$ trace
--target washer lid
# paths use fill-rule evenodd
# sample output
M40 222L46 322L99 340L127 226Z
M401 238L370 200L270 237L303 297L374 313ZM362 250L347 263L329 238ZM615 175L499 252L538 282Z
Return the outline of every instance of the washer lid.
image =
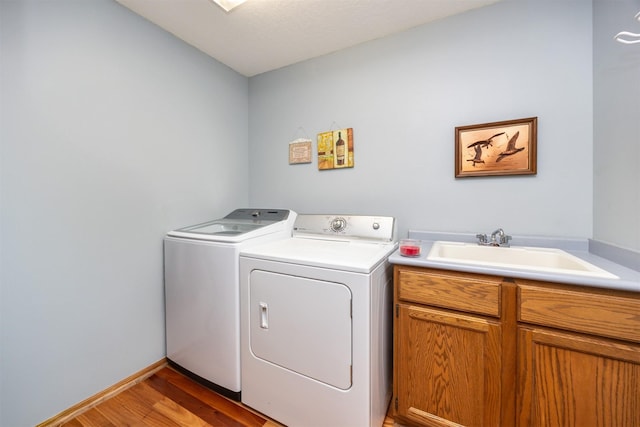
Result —
M246 222L221 220L217 220L184 228L175 231L185 233L193 233L207 235L229 236L243 234L257 229L263 227L268 224L258 224Z
M291 228L296 215L293 211L277 209L237 209L223 218L182 228L168 233L169 236L214 241L238 241Z

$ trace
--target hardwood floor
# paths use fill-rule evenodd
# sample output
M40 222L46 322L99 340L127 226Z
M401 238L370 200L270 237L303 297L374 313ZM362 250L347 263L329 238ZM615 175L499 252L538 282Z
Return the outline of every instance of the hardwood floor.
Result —
M282 425L255 412L239 403L228 399L204 387L169 367L164 367L143 381L138 383L65 422L61 426L68 427L128 426L160 426L173 427L177 426L250 427L281 427ZM394 427L393 420L388 415L382 427Z

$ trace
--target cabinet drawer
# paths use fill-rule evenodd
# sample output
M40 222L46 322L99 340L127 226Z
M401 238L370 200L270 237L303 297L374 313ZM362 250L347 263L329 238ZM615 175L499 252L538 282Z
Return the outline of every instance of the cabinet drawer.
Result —
M564 329L591 334L636 342L640 342L640 294L636 296L630 293L594 289L576 288L553 285L538 285L533 282L518 282L518 321Z
M402 266L395 266L395 279L397 286L397 298L401 300L434 306L498 317L500 313L500 285L503 280L499 277L470 274L420 268L420 269Z

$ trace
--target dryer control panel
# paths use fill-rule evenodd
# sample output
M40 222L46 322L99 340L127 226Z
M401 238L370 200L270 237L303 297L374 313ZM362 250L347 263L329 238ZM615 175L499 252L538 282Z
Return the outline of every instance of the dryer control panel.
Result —
M312 214L302 214L297 217L294 226L293 235L299 237L340 239L379 242L396 242L396 223L394 217L380 216L354 215L334 215Z

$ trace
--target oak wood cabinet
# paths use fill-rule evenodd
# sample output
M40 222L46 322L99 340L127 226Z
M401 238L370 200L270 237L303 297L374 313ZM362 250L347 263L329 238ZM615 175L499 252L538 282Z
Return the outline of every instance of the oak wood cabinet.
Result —
M546 426L605 427L640 426L640 329L640 300L637 294L523 281L518 281L518 373L517 413L519 426Z
M509 425L508 418L513 425L512 404L504 405L505 392L513 394L514 364L514 346L504 342L515 332L504 321L510 317L504 313L506 307L514 308L505 296L514 294L500 277L464 274L400 266L396 266L395 270L394 377L394 393L395 417L401 423L412 425L435 426L492 426Z
M394 334L394 416L399 424L421 426L586 426L640 426L640 294L578 286L569 286L526 280L512 280L499 277L397 265L394 269L394 293L395 311Z

